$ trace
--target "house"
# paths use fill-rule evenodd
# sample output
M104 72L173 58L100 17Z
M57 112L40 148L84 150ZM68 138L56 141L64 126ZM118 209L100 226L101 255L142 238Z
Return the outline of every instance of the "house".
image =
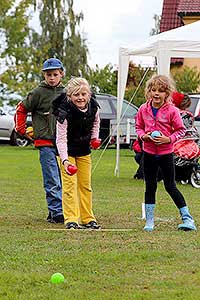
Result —
M163 5L161 18L160 25L160 32L162 32L182 26L200 20L200 0L163 0ZM180 69L184 67L185 66L191 67L191 68L195 66L200 70L200 59L188 58L172 58L171 61L171 70L174 70L178 68ZM198 31L197 34L199 34Z

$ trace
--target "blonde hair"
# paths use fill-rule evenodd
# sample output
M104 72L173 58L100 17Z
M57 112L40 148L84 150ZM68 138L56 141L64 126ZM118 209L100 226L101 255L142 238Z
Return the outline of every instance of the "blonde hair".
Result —
M78 93L83 86L87 89L90 94L91 92L90 86L88 82L85 78L77 77L72 77L68 82L66 88L67 92L67 96L69 96L69 97L74 94Z
M164 75L153 75L146 83L145 92L145 96L147 100L150 100L150 93L152 88L155 87L161 88L166 92L167 96L165 101L167 101L170 95L175 89L175 85L174 81L170 78Z

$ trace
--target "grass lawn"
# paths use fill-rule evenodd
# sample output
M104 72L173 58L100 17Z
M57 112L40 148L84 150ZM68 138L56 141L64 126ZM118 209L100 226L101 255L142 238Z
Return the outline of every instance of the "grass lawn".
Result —
M163 188L162 183L158 184L156 215L156 226L154 232L148 233L143 231L144 222L141 218L141 205L144 194L144 185L142 181L131 179L137 167L133 159L133 153L129 150L122 148L120 158L120 178L114 177L115 159L115 149L106 150L93 174L93 208L98 221L105 230L99 231L65 231L63 225L50 224L46 222L47 212L38 155L38 151L30 146L23 148L2 145L0 149L0 292L0 299L18 300L55 300L113 300L150 299L154 300L163 299L169 300L182 299L200 300L200 232L179 232L176 227L180 222L178 211ZM190 210L198 225L200 221L200 203L199 190L194 188L190 185L178 185L185 197ZM65 282L57 285L50 283L50 276L57 271L65 275ZM93 166L97 163L102 150L92 152Z

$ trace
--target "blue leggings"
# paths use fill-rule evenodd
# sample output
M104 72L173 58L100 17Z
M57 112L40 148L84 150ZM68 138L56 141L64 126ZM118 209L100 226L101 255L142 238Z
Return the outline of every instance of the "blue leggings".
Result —
M172 153L164 155L158 156L154 155L144 152L144 172L146 188L145 193L145 203L148 204L155 204L156 199L157 181L157 174L159 166L161 170L163 175L163 178L165 189L170 196L173 200L175 204L179 209L182 207L186 206L186 203L184 198L180 191L177 189L175 179L175 170L174 166L173 155Z

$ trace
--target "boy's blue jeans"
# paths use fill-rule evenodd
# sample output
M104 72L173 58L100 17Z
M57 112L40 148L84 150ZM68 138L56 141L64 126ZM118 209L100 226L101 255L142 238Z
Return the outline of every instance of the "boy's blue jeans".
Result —
M40 163L42 168L43 180L44 187L46 194L46 198L49 212L50 212L52 217L59 216L57 215L62 215L62 190L61 183L60 170L58 164L56 153L56 149L53 147L45 147L45 146L39 148L40 154Z

